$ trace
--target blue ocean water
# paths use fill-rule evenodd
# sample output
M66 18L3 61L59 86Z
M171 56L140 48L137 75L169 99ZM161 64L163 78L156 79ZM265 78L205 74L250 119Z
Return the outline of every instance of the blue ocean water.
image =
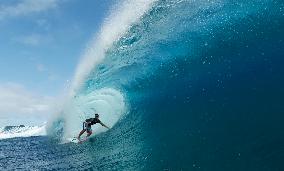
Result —
M284 135L283 130L284 112L283 92L284 82L284 33L284 2L275 0L230 1L222 0L203 1L175 0L161 0L155 2L153 6L141 17L139 21L132 24L128 31L106 51L105 57L95 66L84 80L74 99L82 100L98 90L106 88L117 90L122 94L126 107L123 115L111 129L91 138L89 142L79 145L71 143L62 144L58 139L69 131L68 123L64 117L59 117L52 123L50 136L19 138L1 140L0 163L1 170L13 170L17 169L30 170L34 169L45 170L203 170L218 171L222 170L241 171L247 170L254 171L277 171L284 170L282 162L284 158ZM84 111L88 109L83 105L78 105L77 109ZM75 120L72 124L77 122L80 128L82 120Z

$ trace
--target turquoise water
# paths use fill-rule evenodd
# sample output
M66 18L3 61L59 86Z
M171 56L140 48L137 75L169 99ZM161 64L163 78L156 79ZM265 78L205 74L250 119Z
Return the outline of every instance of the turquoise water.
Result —
M107 98L116 97L108 108L114 106L116 110L104 110L115 113L119 110L122 114L110 130L93 137L90 141L80 146L68 143L64 144L58 144L45 137L39 137L5 140L0 143L14 143L10 148L30 146L31 142L41 142L36 148L32 148L33 153L38 157L44 151L44 158L33 157L30 161L35 162L26 168L58 169L129 170L236 170L279 171L284 169L282 164L284 151L283 115L284 79L283 74L284 48L284 1L271 0L259 1L223 1L219 0L205 1L179 1L161 0L156 2L142 17L139 21L132 24L129 30L105 52L105 56L91 71L83 81L83 85L75 93L74 102L77 106L75 110L90 112L92 108L99 109L103 103L92 103L85 105L93 93L103 89L103 93L95 95L98 102L101 95L110 94ZM51 127L53 135L64 135L69 130L64 128L68 124L64 117L58 118ZM15 162L26 162L24 157L15 158L13 154L9 154ZM81 128L81 122L85 116L80 116L78 120L73 119L71 124L77 123ZM15 168L16 164L11 162L9 168ZM68 117L76 118L74 113ZM117 100L122 105L116 105ZM23 145L22 141L29 142ZM106 123L110 120L105 118ZM23 156L20 151L18 155Z

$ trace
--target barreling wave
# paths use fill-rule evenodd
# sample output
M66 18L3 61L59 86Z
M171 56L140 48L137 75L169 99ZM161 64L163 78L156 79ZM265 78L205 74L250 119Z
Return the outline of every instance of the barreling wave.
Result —
M87 91L81 88L84 83L90 76L90 72L103 60L114 43L127 33L132 24L138 22L143 14L148 11L156 0L137 0L133 1L125 0L119 5L115 5L109 16L103 24L101 29L89 44L76 71L72 84L70 88L70 93L63 107L63 110L58 113L58 116L53 117L51 121L49 122L48 131L50 135L55 135L64 139L75 136L81 128L81 122L90 117L94 117L90 114L98 113L102 114L100 118L105 121L110 128L127 112L125 101L122 93L114 88L115 87L108 88L108 86L104 87L93 87L93 92L85 92ZM97 133L103 132L102 128L98 128L96 132Z
M223 170L260 170L264 168L277 168L281 163L278 159L281 154L278 150L283 139L279 138L283 127L279 119L283 106L281 99L283 92L281 87L284 85L283 74L283 36L282 32L284 27L283 12L283 2L268 0L263 1L191 0L172 0L140 1L124 1L118 10L113 12L103 25L101 30L89 45L76 72L69 99L56 120L51 123L53 132L60 132L66 137L74 135L80 130L81 122L95 112L101 113L102 121L111 126L111 130L96 137L90 148L95 148L98 157L94 158L94 162L99 162L105 157L110 157L109 161L100 165L100 169L129 170L188 170L192 169L215 170L222 166ZM264 161L268 158L272 159L264 167L256 161ZM254 158L251 165L247 168L245 164L247 158ZM103 130L96 128L94 132ZM225 160L229 164L223 166Z

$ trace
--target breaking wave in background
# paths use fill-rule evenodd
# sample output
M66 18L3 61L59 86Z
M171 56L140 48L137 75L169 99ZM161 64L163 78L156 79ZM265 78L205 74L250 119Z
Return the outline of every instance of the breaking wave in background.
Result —
M38 136L42 136L46 135L46 131L45 124L41 126L26 126L22 127L18 126L8 126L0 128L0 140L3 139L19 137L23 137Z

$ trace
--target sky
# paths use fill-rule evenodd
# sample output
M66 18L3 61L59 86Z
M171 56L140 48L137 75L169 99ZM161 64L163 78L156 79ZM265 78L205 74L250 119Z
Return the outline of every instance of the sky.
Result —
M54 111L53 106L56 104L59 97L67 88L74 75L75 70L88 43L99 29L102 23L108 14L114 0L15 0L0 0L0 127L8 125L17 125L21 124L34 125L45 122Z

